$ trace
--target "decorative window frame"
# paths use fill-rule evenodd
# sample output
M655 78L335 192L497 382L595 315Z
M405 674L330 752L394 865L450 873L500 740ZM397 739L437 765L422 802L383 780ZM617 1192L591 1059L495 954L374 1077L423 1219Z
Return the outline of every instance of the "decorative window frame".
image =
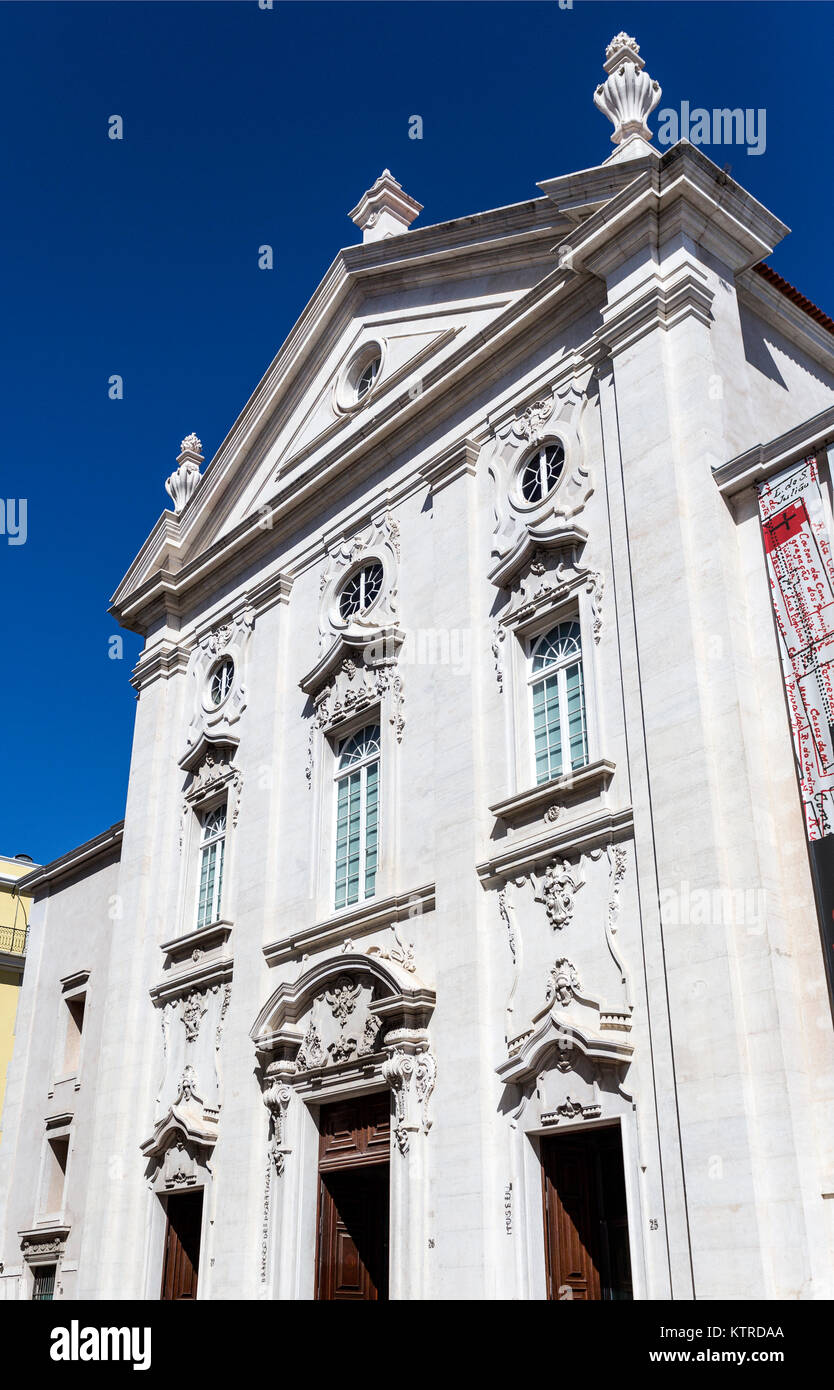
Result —
M340 669L337 680L324 693L311 722L308 739L308 783L314 795L313 849L310 857L311 893L316 905L316 917L337 917L364 909L371 911L373 903L396 892L395 870L398 859L399 760L395 749L402 736L402 680L387 667L377 671L349 661L348 670ZM380 727L378 861L374 896L336 909L334 905L338 748L343 739L375 722Z
M182 861L176 918L182 935L190 935L196 932L199 885L199 862L202 838L202 817L225 801L227 810L220 923L230 926L234 920L234 905L237 880L235 870L235 834L240 808L243 780L240 770L232 763L237 749L234 743L202 740L193 755L184 761L188 778L182 801L179 844ZM202 931L207 932L219 924L208 924Z
M397 587L400 558L399 525L390 512L382 511L350 539L341 539L330 546L320 582L319 629L319 661L298 684L308 699L307 787L313 792L315 806L309 889L319 917L333 913L332 868L335 852L335 805L334 766L337 742L371 722L380 724L380 854L375 896L386 896L395 891L394 868L397 862L399 809L397 747L405 731L405 693L399 658L405 635L398 625ZM375 560L383 565L383 592L370 608L345 620L338 607L343 582L360 567ZM356 910L352 903L339 911Z
M340 539L329 547L327 560L320 579L319 627L319 649L326 661L339 639L347 646L355 647L374 639L381 642L391 630L396 629L398 618L398 601L397 590L400 560L399 524L389 511L375 514L368 525L348 539ZM374 560L380 563L384 572L381 594L368 609L345 618L340 612L339 599L344 583L355 573Z
M254 609L247 605L225 620L218 622L200 636L188 660L187 673L191 695L192 714L186 737L186 749L180 761L181 767L189 764L212 742L239 742L239 737L235 728L247 704L247 653L255 618ZM212 672L226 657L234 662L234 675L231 690L218 707L210 702L209 691Z
M573 549L566 555L539 550L534 553L509 604L496 623L493 644L500 690L507 688L508 745L512 751L513 766L509 769L509 784L516 789L515 795L575 783L589 766L603 763L600 683L597 676L596 648L601 636L603 583L600 573L577 563ZM530 666L532 649L539 637L562 621L578 621L580 627L587 740L587 760L583 767L567 773L550 783L536 784L530 689Z
M375 719L359 722L354 729L331 734L332 812L330 855L330 910L335 915L350 910L355 911L373 902L379 895L379 884L382 865L388 862L383 841L385 804L383 779L384 771L382 762L383 746L382 725ZM335 906L336 854L338 843L338 817L339 783L349 777L355 768L362 774L360 785L360 877L361 895L353 902L346 902L340 907ZM365 895L367 808L367 767L375 761L378 766L377 791L377 865L374 877L374 893ZM379 746L375 757L365 755L349 769L340 769L340 748L343 742L370 725L379 728Z
M31 1300L33 1294L36 1269L53 1264L56 1266L54 1298L59 1298L62 1292L61 1275L66 1253L66 1248L71 1232L71 1224L64 1222L56 1223L18 1231L23 1265L22 1279L25 1299Z
M595 490L582 440L581 421L589 400L582 384L572 380L567 384L539 394L523 407L514 406L515 413L496 426L488 469L492 481L494 521L489 578L498 587L507 587L513 575L536 548L585 540L587 535L575 522ZM545 497L532 504L524 499L520 486L521 473L532 448L558 442L564 450L564 463L558 483Z

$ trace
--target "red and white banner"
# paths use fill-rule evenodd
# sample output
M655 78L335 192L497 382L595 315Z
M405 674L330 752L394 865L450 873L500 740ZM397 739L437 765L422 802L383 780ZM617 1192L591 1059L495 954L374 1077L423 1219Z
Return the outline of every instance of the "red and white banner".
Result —
M780 649L808 839L814 842L834 832L834 565L815 459L811 458L793 465L759 486L759 507Z

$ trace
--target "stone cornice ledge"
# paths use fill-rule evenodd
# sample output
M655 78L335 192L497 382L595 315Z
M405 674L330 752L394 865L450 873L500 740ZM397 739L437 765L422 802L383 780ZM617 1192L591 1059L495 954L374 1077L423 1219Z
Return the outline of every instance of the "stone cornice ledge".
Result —
M731 496L768 478L792 462L816 453L834 441L834 404L765 444L760 443L725 463L713 469L713 477L722 495Z
M477 442L467 437L444 450L434 458L420 466L419 471L433 495L463 476L475 476L479 450Z
M393 895L377 901L371 900L262 947L268 965L272 966L294 958L313 949L320 949L336 942L355 938L408 918L420 916L435 909L435 884L431 883L404 894Z
M23 877L18 880L18 891L31 894L44 885L53 884L82 868L90 868L95 860L120 849L124 826L124 820L113 825L96 837L69 851L63 856Z
M558 855L566 856L588 851L627 837L633 832L633 812L631 806L614 811L605 807L586 817L555 827L552 833L516 844L476 866L476 871L483 887L487 888L533 869Z
M47 1221L43 1225L17 1231L24 1259L36 1262L40 1260L48 1261L48 1257L63 1253L72 1228L70 1222L62 1221Z
M554 530L552 522L545 521L537 525L526 526L513 547L493 562L487 574L489 581L498 588L510 588L514 576L537 550L557 551L562 550L571 550L583 547L588 538L588 533L580 526L572 522L567 522L560 528ZM514 625L508 618L505 625ZM505 623L503 616L499 621Z
M489 807L491 814L512 826L520 819L539 809L544 810L561 798L581 797L597 794L606 789L615 771L615 764L607 759L600 759L583 767L572 774L549 781L493 804Z
M191 964L191 969L171 969L166 978L149 990L149 994L155 1005L159 1006L190 991L200 991L230 981L233 974L233 957L229 955L218 957L212 957L200 964Z
M160 943L160 950L172 959L172 966L176 969L176 958L189 954L196 950L203 952L213 949L225 947L232 933L233 925L229 919L220 919L215 922L176 938Z

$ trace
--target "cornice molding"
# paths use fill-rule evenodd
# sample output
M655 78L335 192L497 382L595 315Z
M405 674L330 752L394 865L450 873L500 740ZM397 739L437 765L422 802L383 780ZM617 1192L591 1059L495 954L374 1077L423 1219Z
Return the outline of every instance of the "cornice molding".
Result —
M737 276L736 287L740 301L781 334L830 371L834 371L834 339L829 331L804 310L757 273L755 267Z
M435 909L435 885L431 883L415 889L408 893L393 895L385 899L371 900L323 920L311 927L302 929L263 947L263 953L268 965L272 966L295 958L311 950L322 949L334 943L362 936L397 922L417 917Z
M713 477L720 492L726 496L732 496L767 479L794 461L817 453L834 443L834 404L764 444L760 443L725 463L713 469Z
M18 889L32 895L45 885L55 886L63 879L83 868L91 869L96 861L120 851L124 828L124 821L120 821L92 839L69 851L61 857L18 880Z
M480 447L472 438L468 437L453 444L419 467L419 473L429 487L431 494L435 495L462 477L476 475Z
M192 991L202 991L232 980L234 960L231 955L213 956L201 962L192 962L185 968L170 971L166 978L148 990L154 1004L159 1007ZM230 926L227 921L221 925Z
M476 871L483 887L499 886L508 879L544 864L555 855L574 855L630 837L633 832L633 812L631 807L614 810L603 807L582 818L555 824L553 830L534 839L525 839L523 843L513 844L476 866Z
M574 800L600 793L606 789L615 771L615 764L607 759L600 759L595 762L587 764L570 775L557 778L496 802L489 807L491 814L511 827L538 811L544 812L560 800Z

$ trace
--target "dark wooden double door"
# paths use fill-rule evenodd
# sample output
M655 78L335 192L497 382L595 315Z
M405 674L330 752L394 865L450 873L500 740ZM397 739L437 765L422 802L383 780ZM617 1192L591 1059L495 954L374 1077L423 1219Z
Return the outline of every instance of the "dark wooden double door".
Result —
M320 1114L319 1203L316 1298L320 1300L351 1301L388 1300L390 1101L387 1092L321 1108Z
M621 1139L619 1129L603 1129L549 1137L541 1140L547 1265L547 1298L568 1301L627 1300L633 1298L628 1236L626 1201Z
M167 1301L196 1300L200 1253L203 1201L203 1190L193 1192L171 1194L166 1199L166 1234L161 1299Z

